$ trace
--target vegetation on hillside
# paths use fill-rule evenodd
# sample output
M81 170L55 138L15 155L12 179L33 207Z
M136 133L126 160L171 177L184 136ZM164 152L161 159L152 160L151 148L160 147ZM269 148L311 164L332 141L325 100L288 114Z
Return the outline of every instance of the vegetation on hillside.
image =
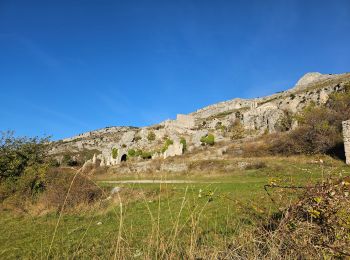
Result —
M213 134L210 134L206 135L202 137L201 136L200 142L203 144L201 145L206 145L213 146L215 143L215 138Z
M99 188L94 185L83 176L77 173L75 174L57 170L56 165L52 165L53 160L48 154L49 142L49 138L38 138L16 137L10 132L1 133L0 142L0 208L10 209L17 211L28 211L29 207L40 202L44 198L47 208L55 208L65 200L65 195L69 189L71 193L67 201L75 201L74 206L78 203L90 203L100 196Z
M329 154L344 159L344 149L342 133L342 121L350 119L350 85L346 85L344 92L331 94L326 105L318 106L312 103L294 117L298 123L298 127L287 132L281 132L274 134L263 136L258 144L246 143L245 150L246 154L251 155L264 155L269 154L278 155L307 154ZM280 124L280 130L288 130L291 120L291 115L286 112L286 117L282 118Z
M153 131L152 131L148 132L148 133L147 137L148 141L154 141L156 139L156 135L155 134Z
M49 168L49 162L47 159L47 152L48 138L17 138L10 132L1 133L0 142L0 202L4 202L15 194L23 196L27 198L33 198L44 189L45 176L48 168Z

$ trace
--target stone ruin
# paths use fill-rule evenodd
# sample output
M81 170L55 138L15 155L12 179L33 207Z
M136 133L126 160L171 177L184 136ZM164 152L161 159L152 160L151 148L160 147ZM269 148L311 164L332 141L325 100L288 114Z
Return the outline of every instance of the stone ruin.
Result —
M346 160L346 163L350 165L350 120L343 122L343 130L344 144Z
M193 116L189 115L182 114L178 114L177 117L176 121L179 125L183 127L188 128L190 129L195 127L195 118Z

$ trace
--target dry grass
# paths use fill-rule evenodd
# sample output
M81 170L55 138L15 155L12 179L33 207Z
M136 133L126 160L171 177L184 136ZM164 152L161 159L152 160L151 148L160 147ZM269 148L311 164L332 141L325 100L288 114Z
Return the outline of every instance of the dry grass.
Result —
M242 233L235 241L231 254L233 258L256 259L330 259L335 258L344 259L350 257L350 207L349 191L350 183L345 180L336 180L328 179L327 182L323 182L311 187L306 187L305 192L301 195L299 200L272 216L253 232L247 233Z
M77 172L73 174L69 172L66 172L55 169L51 169L47 174L46 179L47 179L45 192L43 194L40 198L39 204L44 205L48 209L52 209L60 211L64 206L66 210L77 210L78 207L84 205L89 205L95 202L100 200L103 196L101 189L94 184L91 180ZM67 197L63 196L68 193Z

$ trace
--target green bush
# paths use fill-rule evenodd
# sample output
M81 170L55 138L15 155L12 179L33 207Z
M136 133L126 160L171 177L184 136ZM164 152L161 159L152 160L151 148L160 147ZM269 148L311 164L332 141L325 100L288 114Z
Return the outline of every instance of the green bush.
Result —
M152 153L151 152L143 151L141 155L142 159L151 159L152 157Z
M181 137L180 142L182 145L183 143L183 151L184 153L187 149L187 143L185 138Z
M208 134L208 135L201 137L200 142L201 140L202 145L208 145L213 146L215 143L215 138L213 134Z
M141 149L139 149L135 151L135 157L141 156L143 152Z
M43 190L43 182L49 163L49 157L47 156L48 144L48 138L30 138L24 137L20 138L14 137L12 132L1 133L0 142L0 202L11 196L17 194L22 197L26 196L31 198Z
M136 155L136 151L133 149L129 149L128 152L128 156L133 157Z
M154 141L156 137L155 133L152 131L150 131L147 136L148 141Z
M112 151L112 158L115 159L118 157L118 149L117 148L113 148Z
M173 141L170 139L166 139L164 144L161 150L162 154L163 153L167 150L169 146L173 144Z
M221 123L223 122L217 122L215 126L216 131L217 130L222 130L220 131L224 132L228 129L227 128L226 126Z

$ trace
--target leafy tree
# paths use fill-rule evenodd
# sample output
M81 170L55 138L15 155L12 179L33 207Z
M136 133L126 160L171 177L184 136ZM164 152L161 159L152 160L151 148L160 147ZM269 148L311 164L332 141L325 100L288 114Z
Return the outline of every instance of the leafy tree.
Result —
M49 142L49 138L40 138L36 137L32 138L24 137L15 137L13 132L2 132L0 139L0 202L17 192L21 195L33 195L44 189L44 180L50 161L47 155Z
M40 138L36 137L32 138L24 137L14 137L14 132L2 132L0 139L0 182L8 178L15 179L21 176L26 168L27 167L45 163L47 155L47 149L49 138Z

